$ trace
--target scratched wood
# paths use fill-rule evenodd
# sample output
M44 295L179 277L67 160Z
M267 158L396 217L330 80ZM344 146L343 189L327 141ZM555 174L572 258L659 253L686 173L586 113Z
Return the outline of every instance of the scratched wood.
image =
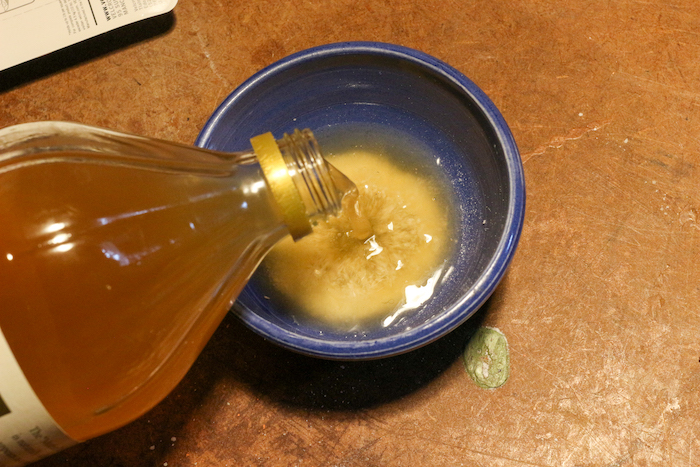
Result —
M518 252L502 285L475 319L446 338L415 353L377 362L349 363L320 361L285 352L247 331L233 318L227 318L182 384L156 409L124 428L40 462L39 466L284 466L288 465L389 466L700 466L700 314L700 218L700 4L694 0L673 2L605 1L556 2L423 0L419 1L324 0L316 2L181 0L172 15L112 33L104 38L0 75L0 126L45 119L69 120L191 143L216 105L249 75L288 54L323 43L351 40L385 41L420 49L452 64L483 88L504 114L521 149L528 189L527 219ZM458 358L472 330L481 323L499 328L508 338L511 355L511 379L498 390L482 390L472 383Z

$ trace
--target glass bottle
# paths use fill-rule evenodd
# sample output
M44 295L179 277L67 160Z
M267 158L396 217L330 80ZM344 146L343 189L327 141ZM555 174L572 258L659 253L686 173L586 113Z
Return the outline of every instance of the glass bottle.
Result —
M68 445L109 432L139 417L165 397L186 373L267 251L287 234L299 239L310 232L313 221L337 213L349 181L325 163L310 130L298 131L276 142L270 133L252 138L252 152L222 153L70 123L45 122L19 125L0 130L0 412L0 465L20 465ZM23 421L21 399L29 393L10 380L23 376L56 427L35 431Z

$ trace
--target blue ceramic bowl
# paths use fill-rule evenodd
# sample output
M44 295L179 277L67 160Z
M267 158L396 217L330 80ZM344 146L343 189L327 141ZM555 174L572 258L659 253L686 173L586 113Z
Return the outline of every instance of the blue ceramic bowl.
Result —
M251 136L270 131L278 138L296 128L311 128L323 149L325 140L337 129L353 125L368 128L389 128L397 134L404 134L426 146L431 158L440 158L440 166L452 182L460 219L458 246L452 261L454 269L427 303L395 325L362 332L339 332L296 321L263 298L253 282L248 284L233 309L248 327L266 338L290 349L313 356L335 359L367 359L384 357L406 352L431 342L448 333L472 315L494 291L512 258L523 224L525 201L523 170L517 147L506 123L492 102L476 85L452 67L426 54L400 46L370 42L328 44L292 55L255 74L230 95L213 114L197 139L196 145L220 151L247 150Z

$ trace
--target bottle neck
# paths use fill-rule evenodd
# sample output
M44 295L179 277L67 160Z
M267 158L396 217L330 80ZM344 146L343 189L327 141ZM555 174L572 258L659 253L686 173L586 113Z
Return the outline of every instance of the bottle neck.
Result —
M296 240L310 233L312 225L339 212L344 195L356 189L353 183L324 159L312 132L308 129L285 135L277 142L270 132L251 139L254 153L220 153L149 138L134 136L94 127L66 122L36 122L7 128L0 131L0 173L15 169L19 166L58 161L77 162L88 160L92 163L131 167L162 172L194 173L226 177L237 165L253 161L257 157L289 231Z
M274 197L280 208L284 219L292 237L297 240L311 233L313 224L339 212L344 194L355 188L353 183L324 159L319 146L312 132L307 129L301 131L297 130L291 135L285 133L281 140L275 141L271 133L263 134L250 140Z

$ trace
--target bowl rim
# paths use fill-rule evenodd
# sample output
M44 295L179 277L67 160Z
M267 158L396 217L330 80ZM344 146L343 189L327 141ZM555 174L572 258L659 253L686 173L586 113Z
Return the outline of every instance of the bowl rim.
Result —
M509 203L503 232L493 256L477 280L462 297L447 310L428 322L395 336L389 336L371 340L330 341L316 338L306 335L302 336L281 328L238 305L233 305L236 313L245 325L264 337L289 349L308 355L330 359L353 360L381 358L400 354L424 346L447 334L472 316L489 298L501 280L514 255L523 227L525 211L525 183L523 166L515 140L504 118L489 97L473 82L459 71L446 63L426 53L403 46L379 42L358 41L333 43L310 48L287 56L258 71L239 86L221 103L207 121L195 142L196 146L207 147L222 118L235 107L239 100L270 78L287 70L317 60L345 55L376 55L407 61L447 80L464 94L482 113L501 145L506 164L509 184Z

